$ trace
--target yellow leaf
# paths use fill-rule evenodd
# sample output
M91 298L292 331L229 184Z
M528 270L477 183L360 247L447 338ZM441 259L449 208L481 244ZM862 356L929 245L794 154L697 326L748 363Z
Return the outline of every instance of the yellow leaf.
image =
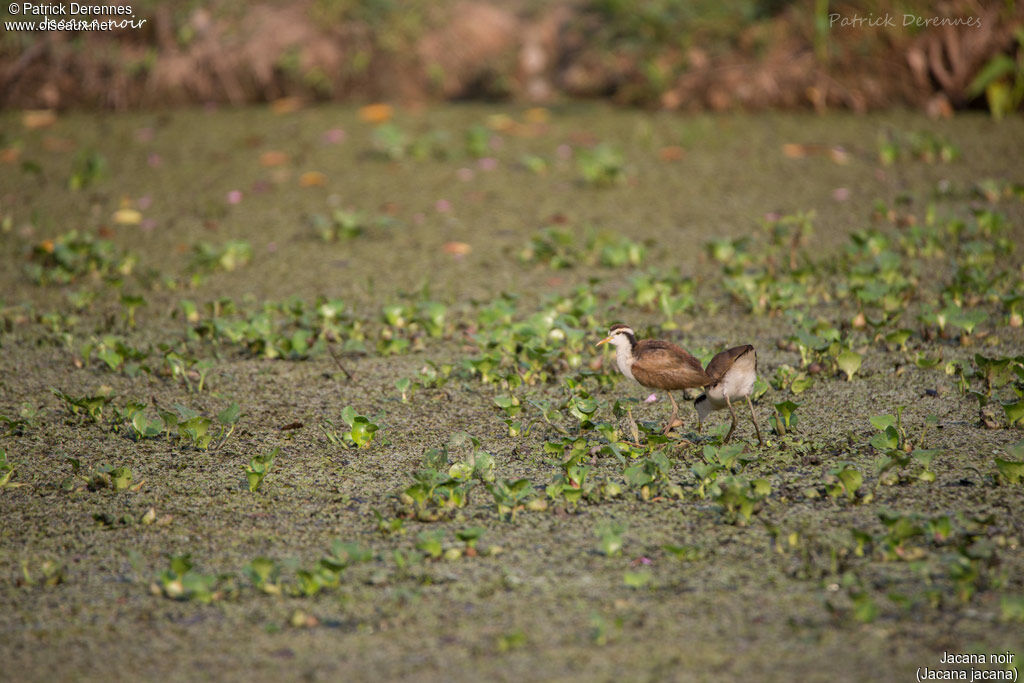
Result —
M359 116L363 121L376 124L386 122L392 118L394 110L391 105L384 103L374 103L376 104L366 105L359 110Z
M125 225L138 225L142 219L142 214L138 210L130 208L122 208L113 213L113 220L116 224Z
M297 97L284 97L273 101L271 104L271 110L276 114L284 114L294 112L298 110L302 107L302 100Z
M286 153L279 151L267 151L260 155L260 164L265 167L281 166L287 163L289 159L288 155Z
M57 114L52 110L44 109L42 110L28 110L23 113L22 122L25 127L31 129L36 129L51 126L57 121Z
M550 113L548 109L541 107L535 107L527 110L524 114L524 119L530 123L547 123L550 117Z
M326 176L322 173L318 171L307 171L300 176L299 183L301 187L317 187L324 186L327 180Z

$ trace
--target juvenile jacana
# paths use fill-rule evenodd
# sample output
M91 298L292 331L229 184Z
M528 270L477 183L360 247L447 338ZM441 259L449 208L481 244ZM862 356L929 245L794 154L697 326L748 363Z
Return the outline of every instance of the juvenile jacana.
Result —
M703 422L712 411L728 408L732 417L732 423L723 443L728 441L735 429L737 420L732 404L733 399L745 398L750 410L752 420L760 444L764 446L750 397L756 378L757 363L755 348L751 345L743 345L728 349L714 356L709 363L705 371L712 381L706 388L704 393L693 402L698 414L698 431L702 428Z
M704 387L712 384L712 379L701 366L700 361L684 349L668 341L647 339L638 340L633 330L626 324L615 324L610 327L608 336L597 344L599 346L610 342L616 349L616 360L619 370L627 377L648 388L664 390L668 395L673 407L672 415L664 430L664 434L677 425L678 407L671 391Z

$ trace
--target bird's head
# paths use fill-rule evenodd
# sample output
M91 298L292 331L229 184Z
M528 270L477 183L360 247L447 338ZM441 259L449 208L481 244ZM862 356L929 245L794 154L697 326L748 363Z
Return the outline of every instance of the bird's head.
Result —
M694 406L698 415L698 420L702 423L713 410L707 394L704 393L694 400Z
M636 337L634 332L630 326L620 323L618 323L611 326L607 337L597 343L597 347L610 342L615 347L625 347L630 348L636 344Z

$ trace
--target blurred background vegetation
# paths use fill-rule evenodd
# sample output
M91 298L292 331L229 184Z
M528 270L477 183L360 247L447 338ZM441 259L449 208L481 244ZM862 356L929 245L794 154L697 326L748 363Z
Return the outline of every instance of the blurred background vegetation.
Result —
M581 0L562 2L535 0L312 0L239 3L222 0L138 0L129 4L144 26L107 32L29 32L6 28L0 37L0 102L7 107L42 108L89 107L119 109L202 103L240 104L294 98L310 101L427 101L477 99L541 102L571 98L601 98L634 106L687 110L798 108L867 110L897 106L919 107L938 117L964 107L989 108L996 117L1018 110L1024 97L1024 5L1011 0L977 1L868 0L842 3L823 0ZM907 15L933 23L905 25ZM11 17L3 8L5 22L33 17ZM972 25L948 25L959 18Z

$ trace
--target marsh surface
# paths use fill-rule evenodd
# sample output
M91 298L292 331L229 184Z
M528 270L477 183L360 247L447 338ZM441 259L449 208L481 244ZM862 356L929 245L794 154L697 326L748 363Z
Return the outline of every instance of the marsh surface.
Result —
M965 115L938 123L911 114L684 117L574 105L546 112L465 106L397 112L389 124L369 124L355 109L315 108L279 114L263 108L120 115L69 114L40 129L3 114L0 232L0 444L15 472L0 496L0 657L10 680L96 679L649 679L910 680L918 667L940 667L942 652L1024 654L1024 490L1018 476L1024 337L1021 327L1024 122ZM654 437L670 406L616 374L611 354L592 347L617 320L706 355L741 342L757 346L762 384L756 407L768 444L759 449L742 410L736 436L744 453L719 445L729 416L718 412L697 444ZM364 448L345 440L347 406L380 428ZM243 465L280 448L257 492L250 492ZM190 411L209 418L209 443L189 432ZM234 402L241 412L231 435L216 417ZM642 447L630 447L626 407L640 423ZM774 405L798 403L786 435ZM693 408L685 403L683 435L697 442ZM327 351L328 335L353 377L349 381ZM484 529L472 553L456 532ZM522 478L519 503L508 491Z

